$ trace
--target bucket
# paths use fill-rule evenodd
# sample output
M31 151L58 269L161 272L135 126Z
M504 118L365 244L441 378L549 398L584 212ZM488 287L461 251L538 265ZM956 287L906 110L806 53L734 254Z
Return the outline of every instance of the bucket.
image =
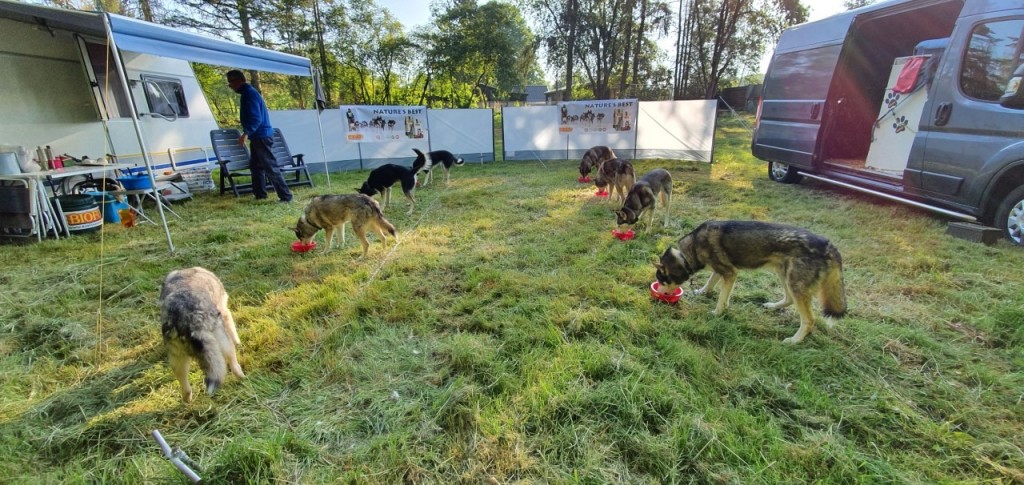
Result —
M0 152L0 175L6 175L19 174L22 172L18 162L18 158L16 152Z
M91 195L76 194L74 195L63 195L56 198L59 203L64 215L67 227L70 233L83 233L97 230L103 224L103 219L99 207Z
M120 223L121 221L119 214L120 209L128 209L129 205L125 202L119 201L112 195L108 194L102 194L98 192L89 192L88 194L92 196L97 204L102 204L102 214L104 223Z
M119 177L117 179L126 190L143 190L152 188L152 184L149 178L148 174L140 174L138 175Z

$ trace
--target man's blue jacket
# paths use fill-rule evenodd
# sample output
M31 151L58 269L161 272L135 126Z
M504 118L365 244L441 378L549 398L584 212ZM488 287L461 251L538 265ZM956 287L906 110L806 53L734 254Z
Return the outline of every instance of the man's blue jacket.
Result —
M241 95L240 104L240 121L244 132L251 139L268 138L273 136L273 129L270 122L268 109L263 99L257 90L250 84L246 83L238 90Z

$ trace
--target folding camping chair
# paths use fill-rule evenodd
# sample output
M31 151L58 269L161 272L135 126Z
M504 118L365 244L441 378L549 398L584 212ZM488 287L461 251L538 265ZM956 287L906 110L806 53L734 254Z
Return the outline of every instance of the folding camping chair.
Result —
M225 193L228 189L227 184L236 197L243 193L252 192L252 175L249 163L249 153L247 148L238 144L238 139L241 135L237 129L220 129L211 131L211 143L220 168L220 194ZM280 129L275 129L273 153L288 186L306 185L313 186L308 170L303 160L303 154L291 155ZM236 177L249 178L249 183L236 182ZM288 177L293 173L295 177Z
M313 184L303 158L305 154L292 154L286 142L280 129L275 127L273 137L273 146L272 151L286 181L289 186L298 186L307 185L313 188ZM289 179L287 174L294 173L294 178Z

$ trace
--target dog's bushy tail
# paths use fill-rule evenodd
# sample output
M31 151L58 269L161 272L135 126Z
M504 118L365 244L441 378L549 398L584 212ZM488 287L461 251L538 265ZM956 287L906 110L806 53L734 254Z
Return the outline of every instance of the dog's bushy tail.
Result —
M197 348L197 354L200 355L200 364L205 376L206 391L207 395L213 395L225 380L227 371L227 365L220 344L215 336L211 334L204 334L204 338L201 342L201 348Z
M385 217L378 204L372 204L372 206L377 225L384 230L393 237L397 238L397 234L396 229Z
M845 315L847 309L845 297L845 289L842 272L842 260L840 254L836 248L830 245L827 251L827 255L829 259L825 277L822 283L819 296L819 301L824 315L834 317L840 317Z

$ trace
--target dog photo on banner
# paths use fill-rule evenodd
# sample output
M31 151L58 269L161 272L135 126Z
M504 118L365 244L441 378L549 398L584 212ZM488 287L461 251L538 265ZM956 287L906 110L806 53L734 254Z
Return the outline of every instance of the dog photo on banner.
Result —
M345 117L346 138L349 142L362 143L377 143L404 140L427 139L429 132L426 109L422 106L344 106L340 107Z
M603 100L569 101L559 103L559 132L563 134L576 133L604 133L627 132L634 129L638 111L638 99L620 99L618 100Z

